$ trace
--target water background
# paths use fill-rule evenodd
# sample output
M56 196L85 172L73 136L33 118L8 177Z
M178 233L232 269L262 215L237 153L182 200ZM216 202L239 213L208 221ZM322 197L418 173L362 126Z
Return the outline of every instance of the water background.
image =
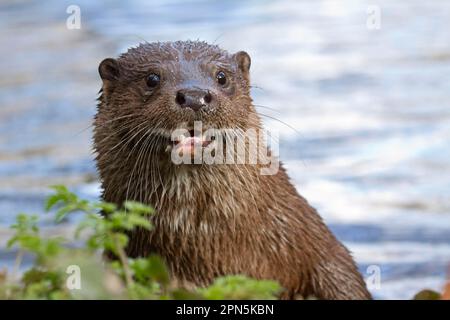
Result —
M0 266L11 267L15 254L4 249L10 226L18 212L43 214L42 205L49 185L63 183L84 197L95 199L99 192L91 146L91 123L101 83L97 73L98 64L103 58L116 56L127 48L142 41L199 39L218 44L231 52L246 50L252 57L251 73L255 103L275 109L260 108L267 129L280 131L280 153L298 190L316 207L336 234L353 252L363 275L369 265L378 265L381 271L381 288L371 290L377 298L408 298L424 287L439 290L443 287L450 260L450 3L442 1L326 1L322 0L300 1L179 1L75 1L81 7L81 30L66 29L67 8L73 1L44 1L1 1L0 9ZM378 5L381 10L381 30L370 30L366 27L368 5ZM54 232L46 215L43 223L46 232ZM60 227L63 231L72 227L70 222Z

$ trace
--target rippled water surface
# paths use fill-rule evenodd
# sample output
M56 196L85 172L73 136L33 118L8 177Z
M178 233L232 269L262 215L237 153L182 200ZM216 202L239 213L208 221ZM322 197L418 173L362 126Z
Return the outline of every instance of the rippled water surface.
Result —
M100 82L97 72L98 63L105 57L114 56L141 41L200 39L216 43L230 51L246 50L252 57L253 98L257 104L269 107L260 109L267 128L280 131L280 153L298 190L316 206L337 235L353 252L362 272L371 264L381 267L381 288L371 290L377 298L409 298L420 288L442 289L450 259L450 4L443 1L209 1L130 1L125 2L103 1L76 1L81 9L81 30L68 30L65 24L69 2L63 1L2 1L0 9L0 239L2 248L9 234L8 228L18 211L42 213L42 202L48 192L46 186L63 182L85 197L96 198L99 192L91 148L91 123ZM366 25L368 5L378 5L381 10L381 30L369 31ZM14 253L0 249L0 265L12 265Z

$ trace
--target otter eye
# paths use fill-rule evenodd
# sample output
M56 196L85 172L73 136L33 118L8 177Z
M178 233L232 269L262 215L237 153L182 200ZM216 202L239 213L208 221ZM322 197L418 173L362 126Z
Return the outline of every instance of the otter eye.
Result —
M218 72L216 76L217 82L221 85L225 85L227 81L225 73L223 71L219 71L221 72Z
M150 88L155 88L160 83L160 79L159 75L155 74L151 74L147 77L146 82L147 86Z

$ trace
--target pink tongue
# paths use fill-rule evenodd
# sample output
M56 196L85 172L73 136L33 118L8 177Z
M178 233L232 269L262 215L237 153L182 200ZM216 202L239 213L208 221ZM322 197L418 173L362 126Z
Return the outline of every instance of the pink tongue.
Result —
M196 144L201 144L202 142L201 138L194 136L195 137L191 137L185 138L182 142L178 143L183 146L188 145L188 146Z
M198 145L199 147L202 143L202 142L201 138L197 137L193 136L195 137L190 137L186 138L181 142L178 143L176 147L178 149L183 151L183 153L185 152L189 153L193 153L194 149L194 146Z

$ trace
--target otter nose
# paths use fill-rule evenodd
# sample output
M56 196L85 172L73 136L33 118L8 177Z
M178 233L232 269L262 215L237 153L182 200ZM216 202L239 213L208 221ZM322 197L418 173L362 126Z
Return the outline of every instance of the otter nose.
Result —
M212 96L209 91L205 90L197 89L182 89L177 92L176 97L176 102L183 108L190 108L195 111L197 111L206 106L212 101Z

